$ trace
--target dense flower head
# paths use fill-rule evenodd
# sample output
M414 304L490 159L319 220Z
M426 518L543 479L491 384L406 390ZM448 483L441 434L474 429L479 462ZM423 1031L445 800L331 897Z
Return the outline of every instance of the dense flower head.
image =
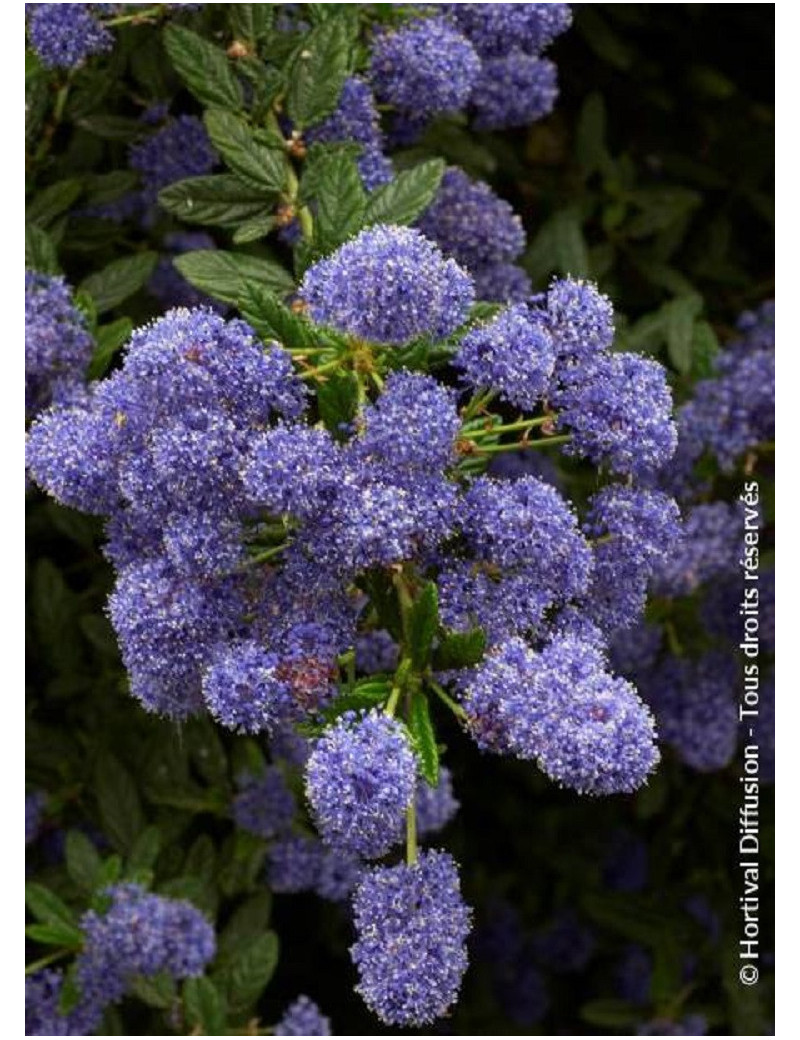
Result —
M130 149L130 167L141 175L144 201L149 204L154 204L161 189L184 178L209 174L218 160L202 122L196 116L180 115Z
M361 634L357 637L355 648L357 670L366 675L371 675L383 672L393 672L397 666L399 649L397 643L386 629L375 629Z
M304 519L329 503L342 479L342 462L340 450L326 430L298 423L278 425L269 430L255 434L249 441L246 460L242 469L242 477L248 497L255 504L274 514L290 514Z
M295 1035L299 1036L332 1035L330 1020L322 1013L317 1005L305 995L301 995L289 1006L276 1026L273 1031L274 1035Z
M535 302L544 312L559 359L559 373L565 367L590 360L602 352L611 349L614 337L614 312L611 300L592 283L568 277L554 279L546 293L537 297Z
M569 381L553 398L560 410L559 424L571 432L571 441L564 447L567 454L587 457L597 464L606 464L612 472L623 475L647 475L663 466L675 451L677 436L672 417L672 399L664 368L655 361L632 354L620 353L600 357L573 370Z
M360 175L365 188L371 192L392 179L391 161L383 154L384 142L374 98L368 84L360 77L349 77L345 82L336 110L321 123L306 133L306 140L310 143L324 143L355 142L362 145L362 151L357 160Z
M398 108L426 114L459 110L465 107L481 68L480 60L471 43L443 18L430 18L415 21L397 30L379 35L373 41L370 68L370 78L378 98Z
M736 701L736 670L734 660L721 652L712 651L695 661L685 658L669 657L639 679L639 688L655 713L661 738L674 747L682 761L698 772L711 772L724 768L731 760L735 752L738 734L738 715Z
M609 484L590 499L590 507L584 526L587 535L596 540L594 550L594 567L591 586L585 603L589 616L608 633L635 623L641 615L646 597L647 583L654 571L669 557L681 535L679 512L674 500L662 492Z
M584 794L605 794L636 790L659 761L652 718L631 685L605 671L605 659L598 649L570 636L554 640L537 654L520 639L509 640L490 653L476 670L462 697L471 734L482 748L536 761L540 768L553 779Z
M532 411L548 389L554 369L556 355L552 338L546 326L522 303L507 308L486 325L477 327L468 333L461 342L454 363L469 386L476 389L491 389L497 391L501 399L528 411Z
M239 778L238 791L233 800L231 808L233 818L237 826L266 839L270 839L284 832L290 827L296 811L295 799L280 768L276 766L270 766L260 775L247 774Z
M416 780L415 758L404 729L397 721L382 713L374 711L362 716L347 712L317 740L306 767L306 792L317 826L324 841L332 847L356 853L367 858L376 858L386 853L399 838L405 813L413 798Z
M84 316L75 305L70 289L63 277L46 275L29 270L25 274L25 392L26 412L31 414L45 407L52 402L69 404L79 400L83 392L86 368L91 357L94 345Z
M60 1011L60 1002L64 979L62 971L45 969L25 977L25 1036L58 1036L62 1035L89 1036L95 1033L100 1024L106 1002L81 998L76 1006L66 1014Z
M498 130L511 127L526 126L541 119L552 111L558 96L557 71L555 64L549 60L530 55L520 50L514 50L502 57L485 59L470 100L475 112L474 127L481 130Z
M359 973L357 989L367 1004L385 1024L402 1026L423 1025L443 1016L456 998L467 963L465 941L470 929L471 913L462 900L456 864L448 853L423 850L414 864L389 867L380 866L367 870L354 895L353 906L357 940L351 948L351 955Z
M33 48L44 66L50 69L75 69L90 56L107 52L112 48L114 41L112 33L92 16L91 5L76 3L40 3L25 5L28 16L28 37Z
M377 401L363 410L363 430L357 442L358 449L363 456L392 472L408 468L440 472L453 461L455 443L461 424L456 405L456 395L431 376L403 371L390 374Z
M515 260L525 248L525 235L521 219L513 210L509 203L497 196L486 183L472 180L458 167L450 167L445 172L435 198L416 223L426 237L437 243L444 253L472 272L489 264Z
M361 876L364 864L359 857L347 852L326 847L319 839L306 834L287 834L270 844L267 877L274 892L287 893L314 892L326 900L341 902L349 897Z
M483 629L489 644L494 645L513 635L527 635L535 631L542 621L548 608L553 605L554 592L545 588L537 579L535 567L527 566L515 573L497 577L493 565L477 565L468 560L445 560L437 579L440 617L448 628L463 632L478 628Z
M614 632L609 645L609 655L613 668L628 677L634 679L641 672L649 668L654 664L662 645L663 633L660 626L652 622L641 620L633 625Z
M532 476L507 481L482 476L474 481L464 496L460 521L468 546L476 559L497 567L505 574L520 568L535 570L539 586L550 593L552 599L566 599L585 590L591 563L591 552L577 525L575 516L566 500L550 485Z
M403 343L422 335L445 338L465 320L474 298L474 291L471 280L455 261L445 259L438 248L419 232L409 228L381 225L363 231L330 256L316 263L306 272L300 290L314 320L366 339L389 344Z
M147 710L181 719L201 708L200 681L203 663L211 656L217 643L233 626L242 606L236 587L226 582L202 587L180 575L163 559L145 559L124 569L119 575L108 605L109 614L120 644L123 660L129 673L131 692Z
M416 788L415 803L418 836L423 837L438 832L451 821L458 811L460 804L453 792L452 775L447 767L441 766L437 786L433 787L422 779L418 780Z
M504 262L496 262L471 269L474 281L476 295L478 299L490 302L507 303L520 303L525 301L531 296L532 284L529 276L524 269L512 263Z
M542 52L558 36L569 28L572 18L570 5L562 3L516 3L500 4L494 3L470 4L445 4L446 9L460 29L471 41L481 57L499 57L516 47L533 54Z
M151 977L163 972L178 980L201 975L217 950L213 927L199 910L186 900L169 898L149 893L136 883L120 883L106 890L111 903L105 912L90 910L83 915L80 925L85 937L84 947L77 960L77 975L84 999L91 1000L94 994L108 1003L120 998L136 975Z
M668 595L688 595L706 581L737 568L743 537L742 519L739 509L734 504L719 501L697 505L686 513L682 540L660 564L654 578L654 587L657 592Z

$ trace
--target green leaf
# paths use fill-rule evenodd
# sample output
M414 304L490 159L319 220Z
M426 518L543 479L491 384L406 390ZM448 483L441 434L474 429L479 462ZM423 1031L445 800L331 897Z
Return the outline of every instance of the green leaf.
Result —
M151 825L144 828L133 843L127 861L128 872L136 872L146 870L151 870L154 866L159 854L161 846L161 834L156 826Z
M456 632L450 632L441 640L433 655L433 665L436 670L445 670L472 667L481 661L485 652L487 640L483 629L477 628L464 633Z
M183 871L185 875L198 878L203 881L208 882L213 881L216 863L216 852L213 840L208 834L199 835L188 851L183 866Z
M275 195L284 188L288 172L288 157L284 151L258 143L245 123L230 112L222 109L209 109L203 117L211 141L233 173L244 183L269 195Z
M267 236L276 227L276 221L274 217L270 215L264 215L251 218L239 226L233 234L233 242L238 245L245 244L258 240Z
M630 200L636 204L639 211L626 226L627 234L633 238L645 238L665 229L682 220L702 203L702 197L698 192L678 186L666 186L640 189L630 193Z
M534 281L540 281L552 272L577 277L587 277L590 267L588 248L583 235L580 215L574 208L568 208L555 214L544 223L525 254L524 265Z
M265 341L275 340L287 349L304 350L319 344L315 329L302 314L296 314L283 304L274 294L257 285L247 284L237 302L238 307L244 317Z
M219 174L185 179L168 186L159 193L159 204L169 213L185 222L224 227L237 227L246 222L270 215L271 203L261 188L254 189L232 174Z
M335 438L343 441L347 439L346 428L357 414L359 397L359 382L355 372L334 373L317 388L317 401L320 417L328 430Z
M83 832L76 830L71 830L67 833L65 845L65 858L67 872L74 883L79 887L88 892L92 892L96 887L102 866L102 861L93 843Z
M106 140L130 143L143 136L143 125L139 120L108 113L94 113L80 116L75 119L76 126L96 137Z
M353 690L340 693L326 708L323 714L326 722L332 721L348 711L361 711L382 704L387 700L391 690L391 684L387 681L372 682L368 685L356 686Z
M183 1002L188 1026L193 1027L189 1032L197 1032L199 1028L201 1035L226 1035L227 1013L224 997L210 979L205 977L187 979L183 989Z
M193 94L205 105L237 110L242 108L243 100L242 91L225 53L218 47L187 28L174 24L167 25L163 35L165 46L174 67Z
M214 787L226 787L228 782L228 758L217 729L207 716L190 719L184 730L185 746L192 764L203 780Z
M145 827L144 816L135 783L130 774L117 758L106 751L98 758L94 778L95 790L104 831L116 848L124 854L129 854L133 849L135 841Z
M265 890L245 900L233 913L219 936L217 951L218 960L222 962L236 956L239 950L248 945L267 930L272 910L272 896L269 890Z
M623 1000L612 998L603 998L590 1001L583 1005L580 1010L580 1015L583 1020L592 1025L599 1026L632 1026L641 1020L642 1014L641 1010Z
M425 668L429 662L432 645L439 625L438 610L438 592L435 582L428 582L411 608L407 620L407 634L413 665L419 669Z
M711 377L714 372L714 361L720 349L718 339L712 326L707 321L696 321L693 328L691 348L691 375L693 380L705 379Z
M269 982L277 965L279 948L278 937L273 931L266 931L245 943L227 960L214 975L214 979L226 997L232 1014L237 1015L244 1013L255 1003Z
M52 275L60 273L56 247L51 237L42 228L26 223L25 232L25 268Z
M301 129L320 121L333 111L339 99L350 65L350 49L346 23L342 18L332 17L319 25L303 38L290 69L286 102L287 113L297 129Z
M58 216L70 209L81 193L82 189L81 181L77 179L67 179L55 183L43 189L26 205L26 218L29 223L41 227L46 227Z
M69 925L61 923L53 924L36 924L27 926L25 930L26 937L43 945L48 945L60 947L80 947L83 940L83 935L80 929L75 925Z
M129 984L131 993L150 1007L166 1010L173 1006L177 990L175 981L167 972L162 972L154 976L135 976Z
M224 846L220 858L221 865L218 872L219 887L223 894L230 896L260 888L264 884L259 879L266 856L267 849L265 841L252 834L241 830L237 830Z
M653 898L627 893L586 893L582 900L583 907L590 918L600 925L621 936L655 949L664 941L665 934L676 933L676 915L668 908L655 902Z
M77 927L77 916L54 892L42 885L35 882L27 882L25 888L25 902L32 915L42 923L55 926L61 925L68 928Z
M667 346L669 357L678 372L684 375L690 371L692 363L692 348L695 319L702 309L703 303L700 297L694 294L668 302L663 308Z
M279 295L286 295L294 289L294 283L289 273L275 261L249 255L218 250L200 250L181 255L173 261L178 269L191 284L221 301L235 305L249 281Z
M362 226L367 198L354 157L340 150L335 150L317 162L314 198L316 203L314 225L314 245L317 253L327 254L354 235Z
M253 45L257 45L267 37L272 27L274 16L274 9L272 4L263 3L247 4L236 3L228 5L230 29L234 39Z
M430 715L429 706L427 698L421 691L417 690L412 697L410 717L408 723L420 765L420 772L428 784L432 787L437 787L439 780L439 752L434 730Z
M576 130L575 151L576 157L586 176L599 171L608 171L612 161L605 144L606 130L606 111L604 99L600 93L595 91L588 95L581 110Z
M366 207L365 224L410 224L422 214L436 195L445 169L445 163L439 159L433 159L401 172L394 179L371 194Z
M115 356L130 337L133 327L132 321L127 316L105 325L98 327L95 334L96 345L88 369L88 379L98 379L105 375L113 362Z
M103 268L87 276L79 286L79 291L88 294L95 303L98 313L103 313L116 307L141 289L147 282L156 264L158 257L155 252L147 251L113 261Z

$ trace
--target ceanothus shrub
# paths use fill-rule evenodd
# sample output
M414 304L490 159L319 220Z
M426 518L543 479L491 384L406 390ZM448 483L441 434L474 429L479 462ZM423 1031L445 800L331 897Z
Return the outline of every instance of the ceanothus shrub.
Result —
M526 229L507 201L450 160L391 154L446 118L480 132L527 126L552 110L558 94L555 65L542 53L572 22L567 4L445 5L431 11L317 12L318 5L251 5L249 17L171 4L140 14L119 5L29 5L27 32L38 73L66 93L113 59L117 30L130 56L138 29L157 39L186 92L129 99L111 180L66 204L70 229L137 246L76 285L59 271L59 236L41 231L26 278L27 476L54 501L103 524L103 552L114 580L106 606L137 712L183 733L200 724L240 748L225 799L193 803L231 828L230 854L256 863L238 890L234 867L221 876L237 898L266 882L276 894L312 892L353 912L356 990L384 1025L422 1027L446 1015L459 997L472 921L455 860L438 837L468 797L440 758L445 724L486 753L514 758L579 797L630 794L645 785L660 760L656 731L694 770L711 771L729 761L736 737L714 657L670 672L663 695L654 686L655 657L640 669L648 699L611 665L643 620L650 590L665 598L691 591L730 561L732 516L725 504L691 503L682 543L676 478L709 450L724 470L771 429L756 407L746 415L734 405L747 382L768 398L769 354L754 329L673 421L671 384L659 361L616 347L612 301L592 282L563 275L534 295L525 269ZM197 906L151 884L163 863L131 843L125 865L113 865L70 932L71 967L43 965L26 982L28 1033L91 1034L124 996L143 993L178 1009L175 1027L243 1026L254 1002L213 1000L234 986L234 953ZM558 970L577 971L592 957L594 939L566 910L540 938L540 947L571 948ZM300 995L271 1030L277 1035L328 1035L332 1026L310 997ZM536 997L519 1021L534 1020L547 1003L535 957L520 974ZM35 791L29 805L31 842L36 842L46 796ZM586 495L560 479L552 458L584 476ZM56 147L67 100L64 94L42 148ZM683 695L692 685L709 695L698 705Z

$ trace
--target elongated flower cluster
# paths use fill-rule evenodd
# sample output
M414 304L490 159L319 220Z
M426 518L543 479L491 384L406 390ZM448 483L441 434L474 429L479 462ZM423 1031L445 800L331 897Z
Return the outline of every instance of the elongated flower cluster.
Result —
M32 415L53 402L62 404L80 400L85 390L86 369L94 347L85 316L77 309L70 289L63 277L54 277L26 270L25 283L25 349L26 413Z
M330 1020L323 1014L315 1003L305 995L300 995L287 1009L280 1021L275 1027L273 1035L295 1035L299 1036L332 1035Z
M462 901L456 864L446 852L425 851L414 864L391 867L376 867L367 872L357 888L353 902L357 941L350 950L359 973L358 989L367 1004L385 1024L405 1026L429 1023L442 1016L454 1002L466 964L465 940L470 928L470 911Z

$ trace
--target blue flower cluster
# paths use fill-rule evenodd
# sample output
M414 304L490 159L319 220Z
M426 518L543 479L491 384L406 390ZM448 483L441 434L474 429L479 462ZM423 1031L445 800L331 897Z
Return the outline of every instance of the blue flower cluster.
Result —
M392 163L385 154L385 143L374 98L369 84L359 77L350 77L345 82L336 110L321 123L305 134L308 143L327 143L354 142L363 146L358 161L359 172L366 191L372 191L391 180L393 175Z
M62 276L51 276L28 270L25 275L25 391L26 413L31 416L52 403L64 404L78 402L84 396L86 369L91 358L94 346L86 318L76 306L71 290Z
M121 999L137 977L151 978L162 973L179 980L201 975L216 952L214 928L193 905L184 900L168 898L148 893L139 884L121 883L109 888L105 894L109 904L105 911L88 910L79 921L85 943L76 960L76 979L79 992L77 1004L66 1015L59 1009L64 978L60 971L45 970L26 979L26 1035L92 1035L98 1027L105 1008Z
M483 749L534 760L550 778L583 794L605 794L633 791L642 785L659 760L653 718L631 684L608 673L603 653L590 644L568 636L556 638L537 653L520 639L511 639L495 648L477 669L463 691L463 701L471 734Z
M430 1022L453 1002L465 962L463 944L469 923L452 861L442 853L416 851L416 842L445 826L459 808L445 767L435 788L423 782L401 688L409 674L408 613L423 582L438 599L439 637L483 629L489 651L474 667L414 674L414 697L431 681L452 686L454 709L481 748L535 761L556 783L593 795L632 791L644 783L658 760L653 719L631 684L609 672L607 642L618 625L639 620L648 582L677 538L676 504L662 491L615 483L595 493L583 520L561 490L520 463L506 475L485 475L491 456L561 445L628 477L649 471L667 454L674 435L662 369L633 355L610 353L614 314L593 285L558 279L543 296L507 306L485 322L470 321L473 277L419 230L378 224L307 269L300 289L313 335L318 331L327 360L300 379L289 351L274 343L261 344L250 326L204 308L176 309L134 333L118 369L73 405L52 407L33 422L28 441L28 472L63 503L107 518L106 553L118 572L109 607L134 695L148 709L178 720L202 710L233 731L271 736L273 765L241 782L231 809L236 824L270 842L268 876L275 892L313 891L333 901L355 896L360 991L385 1022L399 1025ZM331 364L360 384L350 421L325 427L312 388ZM335 710L346 661L363 674L398 671L382 702ZM403 359L432 347L451 352L450 379L403 367ZM306 830L283 769L303 767L309 810L321 838ZM408 866L364 866L392 851L408 822ZM396 629L371 590L383 582L405 621ZM485 409L495 398L523 415L510 421ZM315 735L304 745L291 730L301 722ZM502 210L510 242L516 241L516 219Z
M185 178L209 174L218 160L202 122L196 116L181 115L170 120L162 127L131 148L129 159L131 168L140 174L142 182L142 201L149 206L155 205L160 189Z
M301 995L290 1005L273 1031L274 1035L295 1035L299 1036L332 1035L330 1020L323 1014L315 1003L305 995Z
M558 96L555 65L541 54L572 23L569 4L552 4L448 4L432 6L433 17L419 19L392 31L381 32L373 39L369 76L378 98L398 111L398 123L415 135L432 115L468 110L474 115L474 126L479 129L496 129L526 125L550 113Z
M430 1023L445 1014L455 1000L467 962L465 943L470 927L470 910L463 904L456 865L449 854L438 851L424 851L415 863L390 867L376 867L367 871L356 889L353 902L355 925L359 937L350 951L360 976L357 989L367 1004L385 1024L405 1026Z
M28 35L31 45L44 66L49 69L75 69L91 56L108 52L112 48L114 40L110 31L93 16L91 9L94 5L75 3L39 3L26 5Z

